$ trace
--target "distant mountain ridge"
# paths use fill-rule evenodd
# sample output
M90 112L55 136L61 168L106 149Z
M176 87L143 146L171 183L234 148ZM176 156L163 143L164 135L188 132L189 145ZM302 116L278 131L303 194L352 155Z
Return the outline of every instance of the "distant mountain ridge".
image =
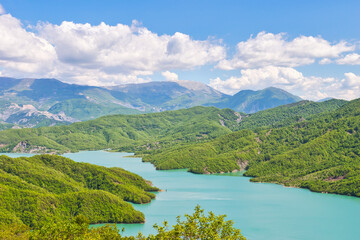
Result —
M249 90L243 90L239 92L234 95L229 97L224 101L215 105L216 107L223 108L230 108L234 110L239 112L252 113L283 105L300 101L303 100L299 97L289 93L284 90L274 87L270 87L265 89L257 91Z
M273 88L268 88L260 91L244 90L232 96L224 94L203 83L185 80L152 82L137 84L130 84L106 87L85 86L65 83L55 79L19 79L4 77L0 77L0 122L5 122L0 129L16 126L27 127L36 127L68 124L73 122L89 120L105 115L120 114L136 114L188 108L196 106L214 106L220 108L230 108L239 112L251 113L285 104L294 103L302 99L281 89Z

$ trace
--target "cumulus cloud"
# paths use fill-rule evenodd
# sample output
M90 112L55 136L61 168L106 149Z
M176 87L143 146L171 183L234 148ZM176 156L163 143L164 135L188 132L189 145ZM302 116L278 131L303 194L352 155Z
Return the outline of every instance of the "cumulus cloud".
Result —
M188 35L178 32L173 35L158 35L134 22L131 26L120 24L113 26L102 23L96 26L88 24L78 24L66 21L58 25L47 23L41 23L29 30L22 25L20 21L9 14L0 15L0 32L4 33L0 41L0 65L3 69L3 73L11 76L24 75L28 77L38 76L43 77L55 77L79 83L84 83L89 76L89 81L100 85L104 85L133 82L140 82L149 81L143 76L148 76L157 71L167 71L173 69L190 69L219 61L225 57L225 48L218 42L210 40L194 40Z
M360 55L356 53L352 53L345 56L346 57L341 58L336 61L338 64L342 64L355 65L360 65Z
M360 76L355 75L354 73L349 72L344 74L345 78L345 79L342 80L342 83L345 88L350 88L354 90L359 90L360 82Z
M228 59L222 60L218 63L217 68L225 70L252 68L259 68L268 66L289 67L299 66L314 63L317 58L336 58L345 52L353 51L355 47L343 41L336 44L332 44L320 37L306 36L301 36L289 41L286 39L286 35L283 33L277 34L261 32L255 37L251 37L246 41L239 42L237 45L236 52L232 59Z
M159 71L171 69L189 69L218 61L226 56L224 47L206 40L204 41L194 40L187 35L178 32L173 35L158 35L150 31L147 28L135 25L130 26L119 24L112 26L102 23L96 26L88 24L78 24L71 22L64 22L60 25L46 24L38 24L37 28L39 35L54 45L60 61L63 63L76 65L86 69L100 69L102 72L110 74L121 74L150 75L155 71Z
M161 73L162 75L163 76L164 76L166 80L171 81L177 81L178 79L178 75L175 73L169 71L165 71Z
M26 31L20 21L9 14L0 15L0 30L1 34L0 43L0 64L7 72L18 71L28 73L44 73L51 70L56 59L56 55L55 48L48 42L42 38L35 35L34 33Z
M345 73L343 79L331 78L325 78L313 76L305 76L300 72L292 68L286 67L277 67L269 66L263 68L241 70L241 76L237 77L234 76L224 80L220 78L211 79L209 86L228 94L234 94L240 90L249 89L253 89L257 90L272 86L284 89L300 96L305 99L317 100L329 97L333 97L345 99L352 99L360 97L360 77L352 73Z

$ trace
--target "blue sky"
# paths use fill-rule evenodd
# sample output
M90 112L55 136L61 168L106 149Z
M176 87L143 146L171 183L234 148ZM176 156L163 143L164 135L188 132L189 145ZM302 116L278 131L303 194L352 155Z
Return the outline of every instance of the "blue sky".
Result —
M327 97L334 97L350 99L360 97L360 57L359 53L360 27L360 1L277 1L273 0L251 1L91 1L75 0L49 1L0 0L3 9L0 21L0 29L7 37L0 41L0 75L19 77L54 77L67 82L95 85L108 85L163 80L190 80L203 82L221 91L231 94L243 89L259 89L270 86L280 87L305 98L316 100ZM12 47L15 49L11 54L4 52Z

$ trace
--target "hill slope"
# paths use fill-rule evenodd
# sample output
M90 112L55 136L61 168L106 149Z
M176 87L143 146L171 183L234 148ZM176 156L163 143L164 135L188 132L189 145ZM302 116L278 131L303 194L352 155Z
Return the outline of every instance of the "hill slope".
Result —
M39 152L56 150L60 152L112 148L117 148L122 147L124 150L133 151L137 149L148 150L160 148L170 145L205 141L229 133L238 128L238 124L239 114L229 109L225 109L221 110L213 107L193 107L195 108L157 113L136 115L115 115L103 117L98 119L85 122L75 123L68 126L62 126L48 127L33 129L11 129L0 132L0 141L1 151L32 151Z
M252 130L243 130L223 136L209 142L167 149L145 157L143 160L153 162L158 169L189 168L192 172L203 173L224 172L247 169L246 175L254 177L251 181L272 182L279 183L289 186L304 187L316 191L360 196L360 143L359 127L360 121L360 98L350 102L335 110L317 116L313 114L310 120L305 120L285 126L276 128L269 127Z
M247 90L243 90L239 92L234 95L226 98L223 102L213 105L220 108L230 108L234 110L239 112L252 113L267 109L276 107L282 105L288 104L296 102L301 101L301 98L291 94L283 90L278 88L272 87L257 91Z
M202 107L157 113L136 115L117 115L102 117L98 119L65 126L47 127L35 129L13 129L0 132L0 150L18 152L49 152L56 151L60 152L86 150L95 150L109 148L120 149L124 151L136 151L146 153L181 145L207 141L240 129L253 129L258 127L281 126L292 124L302 120L308 119L317 114L328 112L341 106L346 102L339 100L333 100L321 103L307 102L301 102L263 111L248 115L235 112L229 109L222 110L212 107Z
M243 115L243 119L240 124L239 129L255 129L261 127L277 127L286 126L290 124L307 120L318 117L318 115L330 112L339 108L348 102L344 100L333 99L326 101L322 102L302 101L290 104L284 105L247 115Z
M33 228L40 227L49 221L54 222L70 219L81 214L88 218L92 223L109 222L125 222L129 223L144 222L144 215L133 208L127 201L138 203L150 202L155 195L147 191L157 191L159 189L149 186L141 177L119 168L107 168L85 163L78 163L63 157L51 155L39 155L31 157L12 158L2 155L0 159L0 195L1 199L0 210L0 223L23 223Z

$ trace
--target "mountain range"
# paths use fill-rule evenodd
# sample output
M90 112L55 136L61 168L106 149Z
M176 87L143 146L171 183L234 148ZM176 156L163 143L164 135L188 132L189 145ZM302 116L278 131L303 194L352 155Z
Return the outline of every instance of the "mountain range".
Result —
M233 96L227 95L216 90L203 83L183 80L173 81L162 81L137 84L130 84L106 87L85 86L65 83L55 79L20 79L0 77L0 129L26 127L37 127L69 124L75 122L93 119L106 115L119 114L136 114L174 110L199 106L214 106L220 108L230 108L239 112L252 113L281 105L297 102L302 99L281 89L272 87L257 91L245 90L239 92Z

